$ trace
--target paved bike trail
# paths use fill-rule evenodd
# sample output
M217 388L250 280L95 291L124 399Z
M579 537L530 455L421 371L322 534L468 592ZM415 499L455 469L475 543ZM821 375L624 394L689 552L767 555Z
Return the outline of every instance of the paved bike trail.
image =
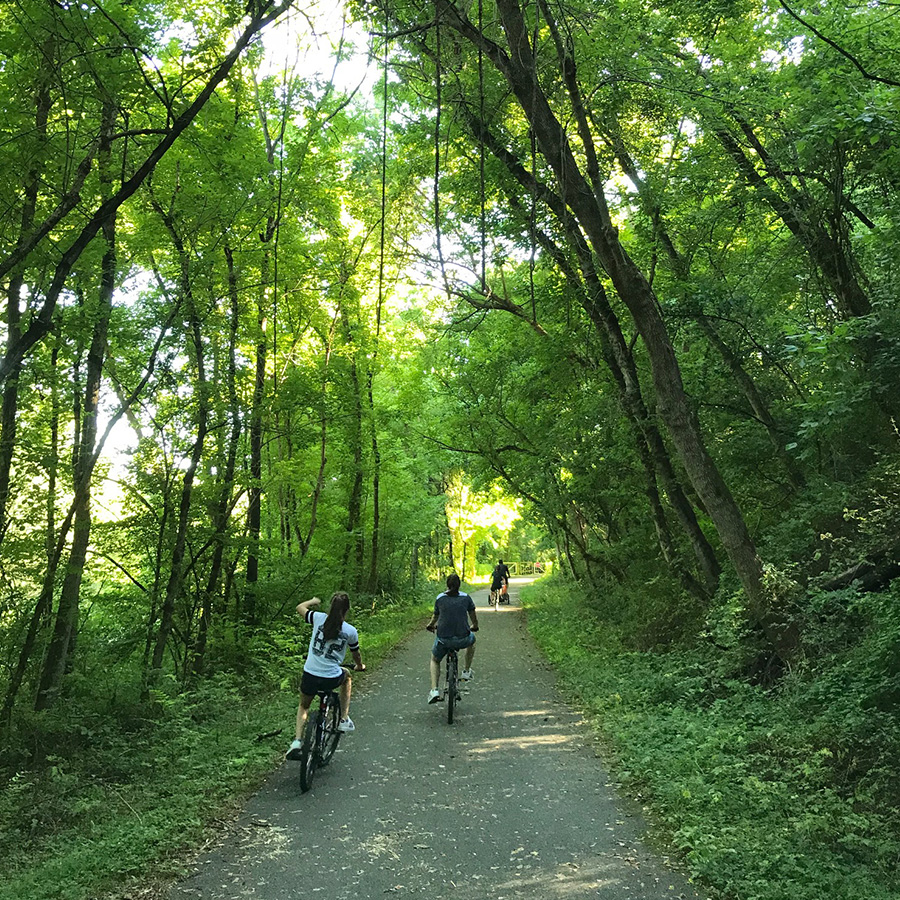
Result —
M197 861L194 875L169 889L168 900L317 900L382 900L387 897L438 897L450 891L460 900L583 900L656 900L699 897L685 880L643 844L639 806L618 797L581 717L566 706L555 689L553 675L527 636L514 582L511 607L487 608L487 592L474 593L480 622L472 683L466 684L453 726L447 724L445 703L427 705L429 649L433 638L424 630L408 639L378 671L355 677L351 713L358 731L344 738L330 765L317 773L310 793L300 793L298 764L287 762L275 772L216 846Z

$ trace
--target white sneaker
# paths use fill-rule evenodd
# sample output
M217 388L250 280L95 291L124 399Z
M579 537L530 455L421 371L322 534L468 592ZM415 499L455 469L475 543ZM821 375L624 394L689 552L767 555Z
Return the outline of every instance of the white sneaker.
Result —
M285 756L286 759L291 760L297 760L301 758L301 749L302 747L300 739L294 739Z
M432 704L440 701L441 697L439 689L432 689L428 696L428 703Z
M460 674L460 678L467 681L472 679L474 675L473 669L464 669Z
M349 717L340 721L337 729L339 732L346 733L355 732L355 726L352 720Z

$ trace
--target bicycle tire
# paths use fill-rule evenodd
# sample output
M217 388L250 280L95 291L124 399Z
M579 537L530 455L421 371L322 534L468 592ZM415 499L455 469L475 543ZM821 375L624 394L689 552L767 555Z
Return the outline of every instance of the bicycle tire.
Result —
M342 734L338 729L340 718L340 705L337 696L331 695L326 702L326 709L323 718L323 725L321 751L319 759L319 766L325 766L330 762L336 750Z
M458 659L456 653L449 653L447 659L447 702L448 724L453 724L456 702L458 698Z
M321 708L309 710L304 728L301 744L300 776L301 792L308 792L312 785L317 764L317 745L316 736Z

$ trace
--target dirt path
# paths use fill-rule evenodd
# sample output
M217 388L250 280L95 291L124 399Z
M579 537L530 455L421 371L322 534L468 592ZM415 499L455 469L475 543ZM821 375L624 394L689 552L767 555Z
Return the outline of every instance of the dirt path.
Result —
M481 626L473 668L476 674L457 709L458 721L448 727L444 704L427 705L427 664L432 637L424 631L411 637L379 671L354 678L358 689L351 712L358 730L344 739L330 766L317 773L311 792L301 795L296 764L284 763L266 784L219 846L197 862L196 874L170 889L170 900L260 898L267 900L373 900L390 896L438 898L449 890L460 900L534 900L538 898L628 900L697 897L692 888L640 843L642 824L637 810L617 799L601 761L595 757L587 731L555 692L553 677L526 635L513 583L513 606L487 610L485 591L474 594Z

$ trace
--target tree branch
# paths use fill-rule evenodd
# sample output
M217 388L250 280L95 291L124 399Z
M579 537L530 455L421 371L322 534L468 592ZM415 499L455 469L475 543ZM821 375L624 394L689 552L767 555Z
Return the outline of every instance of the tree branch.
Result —
M792 18L849 61L866 79L891 86L900 87L900 82L872 74L851 54L806 21L790 8L787 3L782 2L782 7Z

